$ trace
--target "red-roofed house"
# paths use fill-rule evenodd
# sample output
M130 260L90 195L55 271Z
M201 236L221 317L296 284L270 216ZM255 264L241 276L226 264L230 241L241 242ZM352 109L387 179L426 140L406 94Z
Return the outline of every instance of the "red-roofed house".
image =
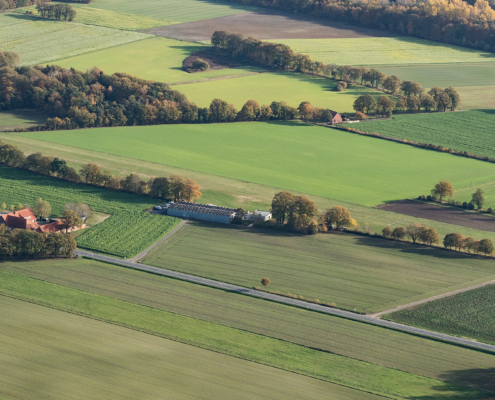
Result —
M0 215L0 224L4 223L8 227L12 229L26 229L35 230L40 227L36 221L36 217L30 209L24 209L22 210L11 213Z
M332 116L332 124L339 123L343 122L342 117L338 112L330 110L329 111L331 112Z

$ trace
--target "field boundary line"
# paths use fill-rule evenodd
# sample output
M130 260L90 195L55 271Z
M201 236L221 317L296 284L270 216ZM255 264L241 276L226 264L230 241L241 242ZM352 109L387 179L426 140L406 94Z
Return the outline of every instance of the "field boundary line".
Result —
M383 327L435 340L465 347L468 347L491 353L495 353L495 345L492 345L436 332L376 318L369 315L357 314L347 311L302 301L260 291L213 280L155 267L143 264L139 264L126 260L122 260L111 257L80 250L76 250L75 254L81 256L130 268L173 278L216 288L280 303L322 313Z
M366 314L373 318L381 318L382 315L392 313L404 309L418 305L444 298L449 297L461 293L479 288L493 284L495 284L495 280L491 280L483 283L460 289L427 298L392 308L379 312L371 314Z
M162 238L160 239L152 245L136 256L131 259L128 260L131 262L136 262L140 259L146 256L148 253L150 251L157 246L166 240L171 236L174 234L188 222L188 220L182 220L173 230L168 233Z

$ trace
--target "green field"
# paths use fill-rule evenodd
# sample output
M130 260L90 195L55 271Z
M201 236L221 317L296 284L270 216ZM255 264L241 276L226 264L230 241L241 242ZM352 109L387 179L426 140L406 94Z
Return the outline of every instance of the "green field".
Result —
M447 344L362 323L263 300L213 288L95 261L79 259L69 263L65 260L10 263L0 264L1 270L24 275L45 281L166 311L287 341L309 347L411 373L479 389L494 391L491 381L492 377L493 355ZM479 371L475 374L470 373L475 367ZM411 357L411 350L416 356Z
M31 65L44 63L63 58L119 45L144 39L151 36L142 33L113 29L109 28L57 21L44 20L19 14L0 14L0 50L17 52L21 57L21 65Z
M342 234L329 234L313 236L289 235L275 231L264 231L192 222L172 237L149 252L142 263L248 287L260 286L261 277L268 276L272 282L269 289L284 294L288 293L310 299L317 299L321 302L335 302L339 308L360 312L375 312L475 284L495 279L495 266L492 260L475 258L437 249L368 237ZM188 252L193 247L194 253Z
M368 206L372 206L388 201L412 197L428 192L440 180L449 180L457 190L495 182L495 166L489 163L416 148L402 144L297 122L247 123L192 125L166 125L158 126L102 128L83 130L25 133L19 136L45 140L70 146L114 154L230 178ZM487 197L487 202L495 200Z
M482 63L495 61L495 55L491 53L427 40L404 36L402 37L353 38L323 39L297 39L275 40L278 42L286 44L291 47L294 51L310 55L313 60L329 64L364 66L376 66L418 64Z
M219 98L233 104L239 110L249 99L254 99L260 104L269 104L273 101L285 101L293 107L298 107L301 102L308 101L314 106L335 110L339 112L354 112L353 103L357 97L369 93L376 97L383 95L383 93L360 85L352 85L344 92L334 92L337 81L330 79L315 77L299 73L287 72L274 72L230 79L179 85L173 87L184 94L199 106L208 106L214 98Z
M17 145L27 154L39 151L44 153L63 158L72 166L78 170L85 163L95 162L102 168L123 176L132 171L145 178L153 176L168 176L174 174L186 176L200 183L203 195L199 201L203 203L211 203L233 208L241 207L247 210L268 210L271 206L271 201L275 193L279 192L280 188L200 172L118 155L96 150L89 150L79 147L74 147L41 140L34 136L27 139L17 134L0 133L0 140ZM315 201L320 210L337 205L343 205L351 211L352 215L363 227L366 222L370 224L373 230L379 232L387 225L401 225L406 226L414 222L436 228L441 237L454 231L461 232L466 236L472 236L478 238L491 238L495 243L495 232L483 231L409 216L386 211L377 208L367 207L329 197L309 195L311 199ZM457 191L456 197L469 198L474 189L467 186L462 192ZM492 185L483 187L491 190Z
M266 397L273 399L317 399L326 398L343 400L352 399L374 399L378 397L315 379L246 361L165 339L6 297L0 296L2 319L0 323L0 348L2 352L2 364L0 368L0 398L48 399L79 399L83 398L116 399L132 398L137 399L163 399L164 392L169 399L198 399L199 393L210 395L200 398L231 399L248 399Z
M53 178L39 175L26 171L8 167L0 166L0 201L9 204L29 204L34 205L36 199L40 197L50 202L54 216L59 215L66 203L86 203L95 211L107 213L113 215L75 239L80 247L121 257L129 257L137 254L150 246L180 223L179 219L143 212L158 202L150 198L84 185L80 185Z
M130 43L108 49L57 60L55 64L68 68L74 68L80 70L90 69L96 66L107 73L124 72L145 79L170 83L214 78L223 76L254 73L263 69L255 67L244 67L224 69L191 74L181 69L183 61L192 53L205 48L203 45L170 39L155 37L136 42Z
M35 110L31 110L21 109L23 110L18 110L0 111L0 131L4 131L19 128L26 128L40 124L43 124L46 120L47 116Z
M0 272L0 293L4 295L84 316L113 324L130 328L195 346L308 376L315 377L321 380L338 384L396 399L426 396L432 398L440 392L452 399L480 399L487 398L493 394L450 384L436 380L337 355L252 333L131 303L62 286L6 272Z
M358 124L357 129L367 132L373 132L396 138L422 143L430 143L460 151L495 158L495 110L474 110L469 112L417 114L395 115L392 120L372 121Z
M495 344L495 333L493 327L495 319L495 311L493 307L493 301L495 294L495 285L490 285L484 287L457 294L456 295L426 303L390 314L385 315L384 319L398 322L409 325L417 326L445 333L462 337L466 337L480 341Z
M153 17L182 22L187 22L213 18L241 13L247 11L256 11L255 7L245 6L228 1L214 0L202 1L204 0L142 0L138 1L128 0L97 0L90 4L90 8L97 8L130 14Z

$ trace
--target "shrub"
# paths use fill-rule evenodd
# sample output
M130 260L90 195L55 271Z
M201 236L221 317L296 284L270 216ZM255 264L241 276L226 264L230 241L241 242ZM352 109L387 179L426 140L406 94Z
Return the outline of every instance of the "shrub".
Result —
M386 238L390 238L392 235L392 230L389 226L385 226L387 227L383 228L382 232L382 236Z
M336 88L335 90L341 92L346 90L347 88L347 83L343 81L341 81L337 83Z
M467 209L468 207L468 203L467 202L463 202L462 204L462 208Z
M192 68L196 70L205 71L209 69L210 69L210 67L209 63L202 59L199 58L193 61Z
M355 115L355 119L358 120L365 120L367 117L363 112L357 111Z
M470 202L468 205L468 209L470 210L474 210L475 208L475 207L474 203Z
M487 210L487 213L492 214L493 214L493 210L490 206Z

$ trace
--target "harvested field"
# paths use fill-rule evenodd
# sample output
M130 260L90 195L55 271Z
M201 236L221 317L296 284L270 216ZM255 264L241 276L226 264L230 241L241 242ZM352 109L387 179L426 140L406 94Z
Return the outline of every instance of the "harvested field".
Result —
M388 37L396 35L385 32L347 24L327 21L289 14L281 13L274 14L268 11L262 11L238 14L169 26L158 27L144 31L156 35L171 38L190 41L210 41L212 34L218 30L224 30L262 39L311 39L344 38Z
M381 205L378 208L388 211L404 214L420 218L442 222L491 232L495 232L495 218L488 216L476 213L448 207L443 207L427 203L411 200L402 200Z

